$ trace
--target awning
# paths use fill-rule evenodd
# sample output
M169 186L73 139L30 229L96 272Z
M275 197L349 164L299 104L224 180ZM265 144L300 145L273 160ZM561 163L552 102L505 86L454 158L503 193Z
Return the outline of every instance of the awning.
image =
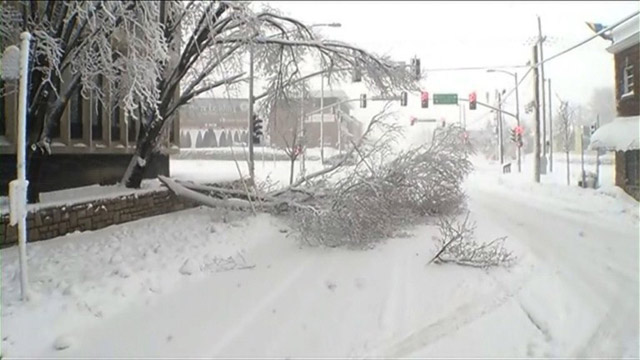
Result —
M640 116L632 116L630 117L619 117L610 123L604 125L595 131L591 138L589 149L594 150L624 151L640 149Z

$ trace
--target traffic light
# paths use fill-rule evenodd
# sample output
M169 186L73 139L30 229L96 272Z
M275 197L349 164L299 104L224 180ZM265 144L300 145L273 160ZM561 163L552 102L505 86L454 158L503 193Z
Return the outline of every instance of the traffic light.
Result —
M515 128L511 128L513 129L510 129L510 138L512 142L516 143L518 140L518 135Z
M411 61L411 71L414 76L415 80L420 80L421 73L420 64L420 59L416 58L412 58Z
M360 97L360 108L366 108L367 103L366 94L361 94Z
M424 108L428 108L429 102L429 93L425 91L422 91L421 94L421 107Z
M262 124L263 120L257 117L257 115L254 115L253 118L254 119L253 124L252 135L254 144L260 144L260 139L263 135L262 128Z
M597 129L598 128L596 123L592 123L594 124L591 124L590 129L590 135L592 136L595 132Z
M400 105L403 106L407 106L408 102L408 93L406 91L402 91L400 97Z
M415 125L415 124L417 120L417 118L412 116L411 118L410 116L410 124L411 126Z
M476 106L477 102L476 92L475 91L469 94L469 109L471 110L475 110L477 105Z

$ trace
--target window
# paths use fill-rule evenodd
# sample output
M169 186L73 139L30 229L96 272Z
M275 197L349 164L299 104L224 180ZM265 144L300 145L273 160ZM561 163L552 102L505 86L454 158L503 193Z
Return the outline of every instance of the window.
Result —
M82 139L83 135L83 125L82 121L83 109L83 99L81 93L81 89L78 89L76 93L71 97L70 102L70 139Z
M139 109L137 113L138 120L135 120L131 115L127 120L127 125L128 141L131 143L136 141L136 121L140 121L142 117L142 112L139 107Z
M627 185L638 186L640 185L640 150L632 150L628 151L625 151L624 155L625 157L625 165L626 179Z
M622 96L628 95L634 93L634 80L633 71L634 73L633 64L629 63L629 58L625 58L625 65L623 69L622 78L623 85L622 90Z
M103 140L103 115L104 109L102 103L95 99L92 105L92 113L91 117L92 121L91 125L92 127L92 140ZM97 84L102 90L104 80L102 75L99 75L97 80Z
M117 106L112 106L111 115L111 141L120 141L121 139L120 128L120 107L116 105Z
M4 81L0 79L0 136L5 135L6 133L6 118L4 102L5 100L4 96L5 90L4 85Z

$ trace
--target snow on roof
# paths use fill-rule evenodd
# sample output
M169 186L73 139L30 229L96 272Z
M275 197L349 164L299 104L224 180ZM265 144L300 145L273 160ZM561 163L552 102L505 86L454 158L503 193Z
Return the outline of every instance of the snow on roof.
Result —
M589 149L601 149L608 150L623 151L640 149L640 116L633 116L629 117L621 117L617 118L612 122L601 127L592 135Z
M617 53L630 47L640 42L639 34L640 22L640 18L636 16L617 27L612 30L611 33L613 39L613 44L606 49L611 53Z

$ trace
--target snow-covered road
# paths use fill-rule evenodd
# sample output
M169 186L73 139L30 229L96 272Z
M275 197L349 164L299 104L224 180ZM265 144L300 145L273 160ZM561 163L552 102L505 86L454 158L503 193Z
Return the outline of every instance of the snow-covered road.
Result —
M16 248L2 249L2 340L4 357L73 357L77 358L132 357L386 357L513 357L638 357L638 204L626 198L592 190L524 183L482 165L468 180L470 218L477 223L476 238L484 241L507 235L507 244L519 258L514 267L482 270L451 265L425 265L435 251L432 238L438 230L430 224L420 226L369 251L300 247L286 232L283 222L267 215L241 219L210 209L194 209L34 244L30 248L31 280L39 295L28 305L17 302ZM221 268L221 260L230 256L242 263L242 269Z
M619 357L631 355L638 356L639 289L638 284L638 224L620 222L615 226L592 210L583 213L569 212L561 208L543 207L477 187L471 190L471 209L481 219L485 219L503 228L511 238L516 239L538 259L536 276L548 276L562 287L561 293L548 292L548 288L539 287L532 290L533 299L529 299L540 311L540 320L546 323L558 322L557 317L562 315L566 324L558 324L568 331L559 331L549 339L557 345L562 345L563 351L550 355L577 357ZM559 313L553 311L559 307L564 307L566 311Z

